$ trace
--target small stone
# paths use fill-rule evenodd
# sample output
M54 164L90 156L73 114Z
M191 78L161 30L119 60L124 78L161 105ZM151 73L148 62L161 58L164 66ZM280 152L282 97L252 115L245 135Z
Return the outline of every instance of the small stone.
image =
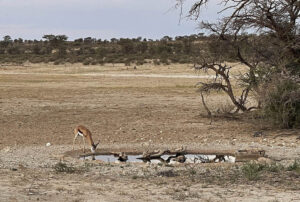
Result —
M12 149L9 147L10 146L6 147L2 150L4 153L7 153Z
M49 142L47 143L46 144L47 147L51 146L51 143Z

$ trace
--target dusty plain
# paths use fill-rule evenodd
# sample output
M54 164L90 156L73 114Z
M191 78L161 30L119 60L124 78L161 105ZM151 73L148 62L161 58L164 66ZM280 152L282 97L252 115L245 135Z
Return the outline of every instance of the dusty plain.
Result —
M267 155L277 163L287 166L300 159L300 129L284 130L273 127L257 118L252 113L231 117L222 115L213 118L212 125L206 115L199 96L194 85L200 81L211 79L212 73L195 72L190 65L179 65L157 66L145 65L135 68L116 64L103 66L61 65L56 66L44 64L27 64L22 66L4 65L0 66L0 122L1 126L0 137L0 201L148 201L300 201L300 176L298 172L291 171L265 172L257 180L247 180L241 172L242 163L231 164L225 163L170 166L126 163L127 164L101 163L88 160L84 161L64 156L64 152L71 151L73 138L72 129L79 124L85 125L92 131L94 140L101 142L98 150L125 151L142 151L163 148L177 148L183 145L190 149L236 150L241 149L264 149ZM231 105L226 95L213 93L208 106L214 111L226 111ZM70 168L72 172L57 172L57 162L62 162ZM232 73L237 76L244 70L240 65L235 64ZM253 137L255 131L263 131L264 137ZM80 146L78 139L75 146L79 153ZM51 142L51 146L45 145Z

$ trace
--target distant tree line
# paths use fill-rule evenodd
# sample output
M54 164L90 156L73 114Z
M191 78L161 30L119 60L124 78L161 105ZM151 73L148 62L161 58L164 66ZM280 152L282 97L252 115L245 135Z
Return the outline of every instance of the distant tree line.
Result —
M123 63L127 65L133 64L141 65L145 63L154 63L154 65L176 63L194 63L199 55L204 52L208 52L212 54L221 54L228 61L236 61L236 56L232 48L228 47L227 44L221 44L216 35L206 36L202 33L186 36L181 36L173 37L165 36L159 40L143 39L142 37L132 38L113 38L110 40L103 40L90 37L80 38L70 41L66 35L44 35L41 40L25 40L21 38L13 39L9 36L4 36L0 43L0 63L15 63L20 64L27 61L33 63L47 63L51 62L55 64L72 63L82 63L86 65L92 65L110 63ZM249 37L261 37L254 35L249 35ZM246 45L244 48L247 49Z

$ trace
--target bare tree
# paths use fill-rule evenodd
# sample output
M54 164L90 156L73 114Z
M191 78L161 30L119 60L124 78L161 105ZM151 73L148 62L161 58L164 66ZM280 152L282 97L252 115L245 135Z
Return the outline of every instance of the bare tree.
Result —
M246 107L245 104L250 91L259 91L258 87L261 81L266 82L273 72L284 74L288 74L292 71L288 67L296 68L300 68L300 39L299 35L300 31L299 23L300 9L300 0L220 0L219 3L225 7L219 12L224 14L224 11L229 11L229 15L216 22L201 22L201 28L205 29L218 36L219 44L226 43L227 48L233 50L236 59L248 67L247 73L241 77L240 81L244 84L242 93L238 98L234 95L229 74L231 67L226 66L221 55L200 55L195 68L199 70L210 70L214 71L216 75L215 80L211 83L201 83L200 93L203 93L213 89L222 90L229 96L232 102L238 110L245 111L253 109L254 107ZM196 20L201 20L200 16L202 9L211 0L195 0L186 17L191 17ZM181 7L181 15L183 5L186 0L176 0L176 6ZM259 100L257 108L262 104ZM296 65L289 65L296 61ZM201 96L204 103L203 94ZM254 34L246 34L248 32Z

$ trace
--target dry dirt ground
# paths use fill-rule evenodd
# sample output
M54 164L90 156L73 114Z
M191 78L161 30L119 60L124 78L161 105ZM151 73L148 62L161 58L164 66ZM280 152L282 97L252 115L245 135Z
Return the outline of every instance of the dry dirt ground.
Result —
M28 64L24 66L13 66L1 65L0 70L0 122L1 126L0 139L0 201L26 201L30 200L69 201L178 201L300 201L300 179L299 172L287 171L278 166L270 172L264 172L255 180L249 180L243 175L242 164L208 164L170 166L126 163L128 164L101 163L90 161L85 161L63 156L64 152L72 150L73 128L79 124L85 125L92 131L94 140L101 140L99 150L121 150L142 151L160 148L176 148L183 145L191 149L203 149L230 150L260 148L266 150L267 155L286 167L300 156L299 130L280 130L266 124L251 114L241 115L234 117L214 117L212 125L206 116L195 88L196 83L210 78L210 76L196 72L188 65L150 66L127 67L120 65L94 66L68 65L54 66L43 64L34 65ZM230 103L224 95L213 94L208 105L215 111L227 111ZM234 65L233 74L238 75L242 70L239 65ZM264 137L252 137L255 131L263 131ZM68 169L65 173L58 169L63 165ZM78 150L80 139L75 146ZM45 147L49 141L51 146ZM56 164L60 161L64 164Z

